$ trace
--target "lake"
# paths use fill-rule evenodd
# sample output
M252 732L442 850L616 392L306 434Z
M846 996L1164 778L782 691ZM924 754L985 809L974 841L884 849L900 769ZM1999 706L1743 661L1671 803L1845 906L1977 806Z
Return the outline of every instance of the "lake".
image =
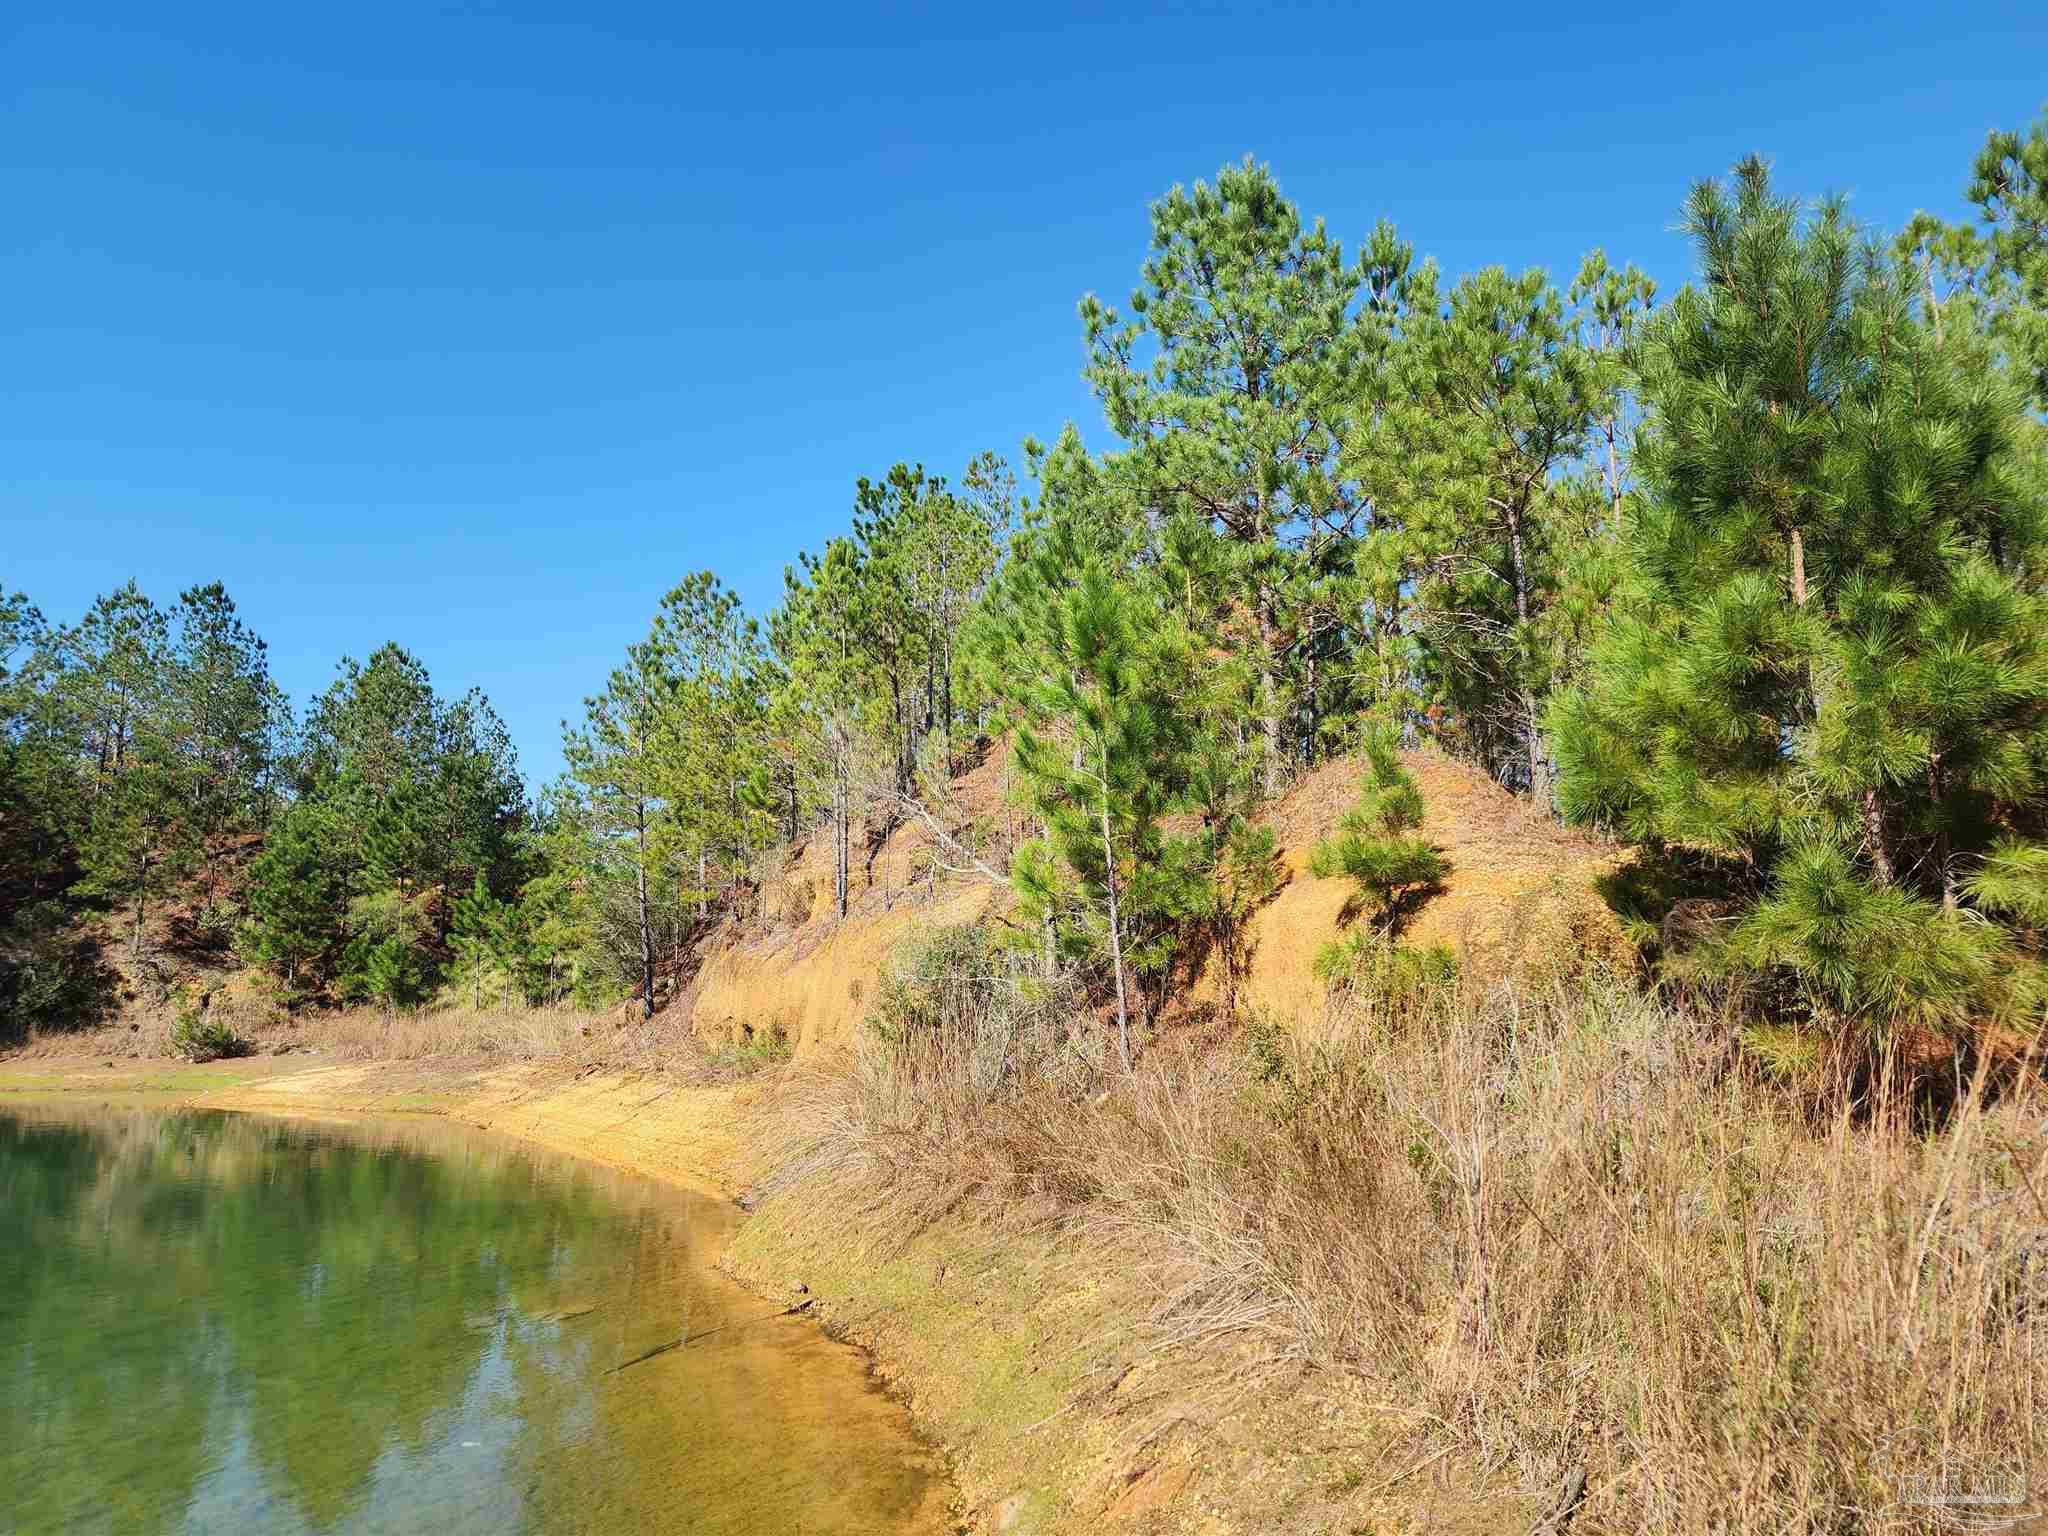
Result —
M946 1530L940 1467L912 1435L905 1411L875 1388L858 1353L728 1281L711 1266L740 1214L726 1203L433 1122L307 1123L219 1113L0 1106L0 1532L219 1533L756 1533L792 1536Z

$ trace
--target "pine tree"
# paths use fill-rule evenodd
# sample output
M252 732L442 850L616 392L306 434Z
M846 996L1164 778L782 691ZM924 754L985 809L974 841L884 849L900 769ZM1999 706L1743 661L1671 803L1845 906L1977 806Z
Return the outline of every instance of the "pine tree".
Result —
M87 796L81 724L67 706L64 653L40 611L20 592L0 593L0 894L24 911L57 898L74 875L70 862Z
M866 654L856 643L864 606L862 557L858 546L849 539L834 539L819 556L801 555L799 567L786 569L784 602L771 621L771 637L784 682L775 706L789 763L793 798L824 802L828 811L833 860L835 913L844 919L850 904L850 841L861 747L872 723Z
M138 738L160 709L169 637L167 617L132 581L115 592L98 598L84 619L55 638L64 657L59 673L65 708L79 725L85 750L93 758L90 793L96 797L122 774Z
M509 924L522 939L519 982L529 1002L554 1005L570 999L590 1006L617 996L606 988L612 970L605 954L601 872L594 854L597 842L590 807L567 776L543 788L523 829L526 874Z
M508 735L486 699L475 690L454 701L438 696L422 663L395 645L385 645L364 664L344 658L338 679L308 711L303 743L292 764L293 802L279 818L250 873L248 942L259 958L296 976L310 961L319 980L332 979L338 951L341 973L363 977L368 949L350 904L363 901L417 911L428 926L405 970L424 988L431 980L451 909L450 898L482 876L495 889L510 889L524 797Z
M1953 330L1943 339L1916 312L1914 280L1861 242L1836 202L1809 214L1773 193L1763 165L1741 164L1734 189L1700 183L1686 209L1703 276L1646 329L1643 391L1651 416L1637 462L1647 491L1623 531L1630 575L1624 609L1594 647L1583 683L1551 710L1566 812L1716 868L1735 917L1717 950L1722 962L1786 979L1812 1009L1877 1025L1902 1017L1951 1026L1988 1011L2024 1007L2037 979L1973 875L2030 864L1995 852L2005 838L2038 845L2048 804L2048 502L2023 450L2029 426L2018 391Z
M1566 297L1575 308L1576 343L1582 355L1593 408L1593 424L1601 444L1602 477L1613 527L1621 523L1635 431L1641 418L1632 390L1627 360L1642 322L1650 311L1656 294L1655 283L1632 264L1615 269L1602 249L1596 248L1585 257Z
M1014 879L1027 922L1074 913L1081 921L1068 934L1100 946L1107 956L1115 997L1120 1060L1130 1068L1130 1019L1137 1010L1138 976L1161 971L1172 950L1165 938L1175 916L1197 904L1185 870L1162 839L1158 822L1185 786L1191 733L1171 688L1172 675L1156 663L1157 617L1094 556L1065 567L1048 547L1038 552L1039 600L1012 613L1010 622L1033 631L1031 647L1053 658L1052 666L1026 684L1032 696L1020 700L1015 742L1017 764L1045 830L1043 842L1019 850Z
M1988 224L1986 294L1992 309L1991 330L2017 364L2030 373L2035 406L2048 409L2048 112L2025 133L1994 131L1977 157L1967 194Z
M496 898L480 873L469 890L455 897L448 941L455 957L450 979L458 991L468 992L472 1008L482 1009L487 994L494 999L509 986L527 1001L538 1001L531 983L538 956L533 953L523 925L520 907Z
M171 614L174 638L169 659L171 724L181 751L195 766L196 809L212 837L231 826L259 824L267 812L279 739L289 719L289 708L270 674L266 642L243 622L225 588L217 582L185 590Z
M295 983L307 972L324 971L326 958L339 941L349 873L345 853L351 841L333 807L317 799L300 799L271 822L262 852L252 864L245 891L249 914L241 942L249 957Z
M743 614L737 597L708 570L690 577L664 597L648 641L659 652L668 687L653 748L659 792L671 809L669 823L677 855L696 870L694 903L701 918L715 894L739 881L764 823L744 791L763 753L766 663L757 623Z
M164 613L133 582L99 599L83 621L57 638L66 660L55 675L65 708L82 727L78 737L92 764L75 854L81 873L73 895L131 907L130 954L140 963L146 954L145 920L150 902L196 866L200 852L200 823L193 806L196 777L190 760L181 754L173 722L170 626Z
M1427 841L1413 834L1423 821L1424 806L1418 783L1399 760L1395 736L1384 728L1371 732L1363 743L1367 764L1358 801L1340 817L1335 833L1317 844L1311 857L1311 872L1320 878L1344 877L1353 881L1376 929L1391 934L1408 899L1441 883L1449 867Z
M1189 841L1191 861L1182 880L1198 898L1190 904L1190 916L1205 921L1213 934L1215 958L1221 967L1225 1016L1236 1015L1240 988L1249 967L1248 935L1251 916L1278 892L1287 878L1273 827L1256 823L1256 779L1246 753L1230 735L1212 725L1200 731L1190 755L1188 802L1201 818L1199 834Z
M130 951L137 963L147 958L145 920L152 901L172 888L198 865L201 850L188 811L191 794L188 769L153 732L145 730L129 745L121 772L109 780L96 796L77 854L83 873L73 892L91 899L126 904L131 910Z
M1406 329L1388 355L1384 402L1353 432L1347 459L1372 501L1376 517L1398 528L1404 576L1412 577L1408 616L1422 640L1431 700L1453 711L1467 746L1500 780L1549 804L1549 754L1540 734L1540 710L1557 666L1544 622L1559 589L1562 560L1575 531L1600 518L1606 503L1585 475L1573 473L1597 419L1608 410L1607 378L1577 341L1561 296L1539 269L1512 276L1499 267L1482 269L1439 298L1433 266L1426 266L1409 281Z
M1306 227L1267 169L1248 160L1188 189L1176 187L1152 208L1152 252L1126 318L1091 295L1080 306L1091 359L1086 373L1115 429L1132 447L1120 470L1130 476L1143 504L1153 511L1192 510L1242 546L1239 596L1256 629L1257 720L1265 793L1278 793L1290 757L1302 749L1291 724L1291 667L1303 543L1349 525L1362 509L1354 488L1339 470L1339 448L1358 397L1369 335L1357 308L1367 271L1349 266L1320 223Z
M611 674L604 692L585 700L585 724L563 735L569 773L582 790L600 874L608 884L629 884L633 957L631 972L643 1018L652 1018L655 998L658 916L662 898L659 858L667 807L660 797L658 747L670 682L661 650L648 641L629 647L626 664Z
M339 988L344 998L376 1002L389 1011L423 1002L431 985L433 959L427 948L434 924L430 908L434 893L411 894L395 887L356 897L349 905L347 923L350 937L340 965Z

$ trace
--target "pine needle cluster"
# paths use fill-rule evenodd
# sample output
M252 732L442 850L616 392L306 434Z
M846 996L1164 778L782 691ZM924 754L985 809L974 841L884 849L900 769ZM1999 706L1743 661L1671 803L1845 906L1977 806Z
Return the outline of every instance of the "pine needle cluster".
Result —
M1641 361L1650 424L1637 462L1648 492L1623 534L1629 577L1621 613L1594 645L1581 683L1549 712L1567 816L1605 823L1656 849L1680 851L1711 870L1737 916L1711 948L1728 969L1781 978L1804 1010L1875 1026L1903 1021L1952 1028L1987 1017L2036 1018L2042 1005L2039 881L2048 817L2048 504L2034 426L2015 376L1917 317L1906 275L1861 239L1837 202L1809 210L1774 193L1761 162L1739 166L1734 189L1703 182L1687 206L1705 283L1682 294L1646 330Z
M1364 744L1367 763L1359 799L1339 820L1335 833L1315 846L1310 869L1319 878L1344 877L1353 881L1373 923L1387 933L1396 927L1408 899L1441 883L1449 868L1444 858L1413 831L1423 823L1424 803L1415 777L1401 764L1392 735L1384 731L1371 735Z

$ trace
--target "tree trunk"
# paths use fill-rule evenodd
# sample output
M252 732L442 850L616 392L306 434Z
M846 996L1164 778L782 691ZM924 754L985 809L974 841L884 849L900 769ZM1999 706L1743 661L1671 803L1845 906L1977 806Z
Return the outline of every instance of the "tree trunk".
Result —
M1530 778L1531 798L1548 810L1552 806L1552 794L1548 762L1538 722L1539 716L1538 702L1533 691L1523 690L1522 703L1525 719L1525 739Z
M139 964L144 956L144 936L148 873L151 857L149 845L146 839L138 855L134 928L131 947L134 960Z
M1943 324L1941 308L1936 299L1932 277L1931 257L1923 253L1922 264L1923 289L1937 347L1943 343Z
M896 792L907 794L910 787L909 763L914 759L913 728L903 696L902 686L892 667L890 682L892 702L892 716L896 725Z
M834 801L833 815L834 824L835 905L838 917L844 919L848 913L850 788L842 744L841 754L835 764Z
M1259 593L1259 625L1261 644L1259 664L1259 702L1261 726L1264 736L1263 767L1263 787L1266 798L1276 798L1282 789L1281 730L1276 656L1279 640L1274 598L1271 588L1262 584Z
M953 703L951 683L952 661L952 638L950 628L946 634L943 650L943 669L941 674L942 712L946 773L949 783L956 770L955 765L953 731Z
M1958 906L1959 890L1950 831L1950 821L1945 805L1945 783L1941 752L1930 754L1928 778L1930 800L1937 827L1934 850L1934 857L1941 885L1943 910L1952 914Z
M1614 526L1618 531L1621 519L1622 497L1618 471L1616 418L1610 415L1605 420L1606 453L1607 459L1606 475L1610 497L1611 515Z
M1888 841L1879 796L1875 787L1867 787L1862 792L1861 799L1866 848L1871 861L1872 871L1879 884L1891 885L1895 877L1895 867Z
M1304 770L1314 768L1320 722L1319 679L1319 660L1314 619L1311 615L1306 638L1306 649L1308 721L1304 745Z
M1532 798L1547 808L1551 801L1548 767L1539 732L1537 703L1533 690L1524 689L1521 696L1524 718L1523 727ZM1521 507L1511 504L1506 510L1517 618L1517 642L1526 640L1530 621L1529 582L1525 555Z
M1793 600L1796 606L1804 608L1808 600L1808 592L1803 535L1795 525L1788 530L1790 573Z
M655 976L655 961L647 882L647 833L645 800L635 800L637 849L636 870L637 902L641 957L641 975L643 994L643 1019L652 1019Z
M1236 897L1233 891L1225 900L1219 936L1223 964L1224 1014L1225 1021L1233 1021L1237 1018L1239 981L1239 959L1235 916L1230 903Z
M1128 1009L1125 974L1121 951L1119 897L1108 803L1108 778L1105 764L1101 810L1101 833L1104 847L1110 945L1115 982L1120 1059L1126 1075L1131 1069L1128 1029Z

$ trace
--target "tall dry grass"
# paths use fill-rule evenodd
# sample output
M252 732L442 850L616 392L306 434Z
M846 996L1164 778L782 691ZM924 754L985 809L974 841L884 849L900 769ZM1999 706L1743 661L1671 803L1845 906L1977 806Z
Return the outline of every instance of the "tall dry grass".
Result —
M1866 1104L1822 1114L1778 1088L1684 1048L1694 1024L1625 987L1603 985L1543 994L1449 992L1398 1008L1357 1006L1306 1036L1263 1030L1199 1048L1157 1049L1130 1078L1079 1088L1071 1070L989 1077L984 1032L941 1019L869 1044L850 1073L806 1077L783 1125L790 1176L821 1177L904 1229L950 1215L1055 1225L1146 1274L1159 1301L1147 1322L1160 1347L1255 1337L1271 1358L1361 1374L1487 1466L1540 1488L1587 1469L1578 1530L1881 1531L1937 1528L1968 1509L1928 1498L2043 1481L2041 1407L2048 1382L2040 1329L2048 1297L2048 1106L2037 1087L1962 1083L1955 1111L1931 1131Z
M246 1054L310 1051L344 1060L421 1060L439 1057L498 1057L523 1060L577 1052L594 1036L611 1042L616 1033L606 1015L570 1009L472 1008L464 1006L394 1011L364 1008L290 1015L269 1005L230 1005L217 1006L210 1016L233 1030ZM154 1058L175 1056L176 1012L166 1009L93 1030L34 1033L10 1054L19 1060L58 1059L97 1055Z
M415 1060L435 1057L490 1056L521 1060L560 1055L576 1050L600 1016L580 1010L537 1008L476 1008L458 1005L434 1009L388 1011L368 1008L308 1014L291 1025L292 1043L348 1059Z

